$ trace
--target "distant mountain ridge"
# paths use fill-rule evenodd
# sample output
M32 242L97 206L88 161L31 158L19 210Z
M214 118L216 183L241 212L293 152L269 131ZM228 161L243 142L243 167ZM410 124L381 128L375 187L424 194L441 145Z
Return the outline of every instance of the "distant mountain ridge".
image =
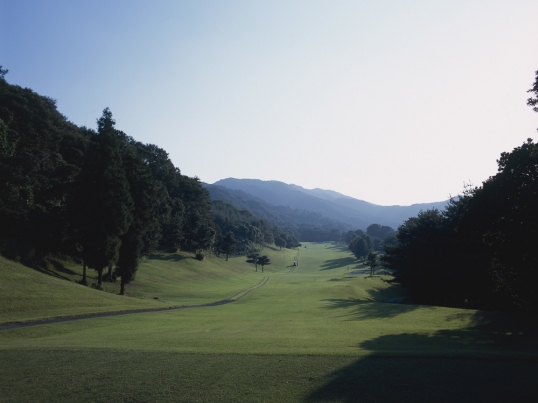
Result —
M203 183L202 185L209 191L211 200L221 200L230 204L239 209L245 209L249 211L257 217L271 221L283 228L296 227L304 225L330 229L336 228L342 231L346 231L354 228L352 225L328 218L319 213L308 211L287 206L276 206L268 203L260 198L254 196L241 190L233 190L222 186Z
M354 228L364 229L369 225L373 223L390 226L396 228L409 218L418 214L421 210L436 209L443 210L447 204L448 200L439 202L415 204L408 206L381 206L347 196L331 190L315 189L309 190L297 185L289 184L277 181L264 181L256 179L244 179L229 178L220 180L209 186L219 186L234 191L240 191L267 204L266 208L285 207L317 213L331 221L335 221Z

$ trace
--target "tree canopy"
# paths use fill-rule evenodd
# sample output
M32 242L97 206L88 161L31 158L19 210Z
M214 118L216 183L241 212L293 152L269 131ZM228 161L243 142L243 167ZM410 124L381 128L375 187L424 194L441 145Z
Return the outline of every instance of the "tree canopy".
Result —
M29 89L8 84L4 77L7 70L0 68L2 75L0 79L0 253L7 257L31 263L55 254L70 256L97 270L100 284L104 268L115 268L115 274L122 279L122 290L134 277L140 257L158 248L193 251L211 249L217 231L210 212L211 206L208 194L198 179L185 176L173 165L165 151L154 145L142 144L118 130L111 111L106 107L97 122L97 131L71 124L57 109L54 99L39 95Z
M536 311L538 303L534 285L538 279L538 215L535 207L538 202L538 145L529 140L509 153L503 153L498 161L498 173L485 181L481 187L468 188L460 198L452 200L444 212L429 210L407 220L398 230L396 245L387 246L383 261L387 266L395 269L395 279L408 289L411 296L416 302L488 309L515 309L527 311Z

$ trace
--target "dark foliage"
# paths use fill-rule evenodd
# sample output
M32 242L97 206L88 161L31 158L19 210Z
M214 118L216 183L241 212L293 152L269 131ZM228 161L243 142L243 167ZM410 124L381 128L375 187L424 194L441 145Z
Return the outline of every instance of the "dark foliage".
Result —
M259 253L255 252L252 252L247 255L247 259L246 262L249 263L254 264L257 272L258 267L258 263Z
M239 210L230 204L220 200L216 200L211 203L211 214L215 225L219 234L225 234L232 233L236 241L235 252L239 254L246 254L249 250L259 247L264 244L272 244L274 240L274 233L280 231L275 225L266 220L261 219L255 216L247 210ZM217 235L217 251L221 251L224 239L221 235Z
M259 265L261 266L262 274L264 271L264 266L270 265L270 259L266 256L265 255L257 258L257 265Z
M216 231L210 212L211 206L208 193L197 178L186 177L172 164L166 152L156 146L139 143L117 129L109 108L105 109L97 124L97 131L74 125L58 112L53 99L36 94L31 90L8 84L4 77L8 71L0 67L0 252L7 257L32 263L44 257L56 254L83 259L85 272L86 266L96 269L101 283L103 270L115 268L115 274L121 277L123 294L125 285L133 280L141 257L160 247L176 250L181 249L199 253L212 247Z
M366 257L373 249L373 241L371 237L367 234L363 234L358 236L351 241L348 245L349 248L356 257L358 259L362 259Z
M383 260L386 265L395 269L396 280L408 288L411 298L422 303L489 309L513 309L536 312L538 305L538 298L534 288L538 277L538 213L536 209L538 202L538 146L530 140L510 153L503 153L498 161L498 173L486 180L480 188L468 188L460 198L451 202L444 212L433 210L426 211L408 220L398 228L396 245L388 246Z
M335 241L339 240L339 235L341 231L349 230L350 226L336 220L325 217L322 214L304 210L296 209L286 206L275 206L268 203L261 199L239 190L228 189L221 186L204 184L204 186L210 193L213 202L219 201L223 201L233 206L237 209L241 211L247 210L255 216L281 228L285 228L290 232L298 239L297 244L301 241L306 242L316 242Z
M535 112L538 112L538 71L535 72L536 78L532 88L526 92L534 94L534 97L529 98L527 101L527 105L531 106Z
M234 252L236 247L236 243L237 243L234 235L233 232L229 231L227 235L224 237L220 246L220 251L225 254L226 258L226 261L228 261L229 254L233 253Z
M390 235L395 233L395 230L391 227L378 224L372 224L367 227L366 233L372 237L379 238L377 239L383 240Z

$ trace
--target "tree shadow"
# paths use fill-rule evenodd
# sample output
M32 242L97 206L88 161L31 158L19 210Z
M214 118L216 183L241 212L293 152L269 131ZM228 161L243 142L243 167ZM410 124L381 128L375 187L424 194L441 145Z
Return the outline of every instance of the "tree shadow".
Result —
M66 274L78 276L80 276L80 273L78 273L72 270L65 267L61 262L54 260L49 260L49 261L54 268L56 272L60 272Z
M388 288L371 287L367 291L368 297L362 299L346 298L348 299L340 298L327 299L321 300L326 303L325 308L331 310L342 310L343 314L339 317L346 317L350 320L372 319L379 318L389 318L419 309L434 309L434 307L421 305L411 304L394 303L388 302L394 298L399 298L405 295L405 290L399 285L394 285ZM352 279L357 278L354 276L350 276L343 279ZM369 277L364 281L370 281Z
M306 396L303 402L342 402L346 403L391 402L405 403L410 402L453 402L468 403L525 402L537 401L538 389L534 378L538 370L538 363L533 361L501 360L488 360L468 358L426 358L366 357L359 359L354 363L327 376L328 380L323 386Z
M151 260L156 260L167 261L178 262L183 260L187 257L178 254L172 253L155 253L149 256L150 261Z
M44 260L38 263L26 265L25 266L44 274L63 280L72 281L72 279L66 276L69 275L80 276L80 273L75 272L65 267L61 262L54 260ZM60 273L66 274L64 276Z
M333 243L328 246L327 245L327 249L330 249L338 251L346 252L350 252L349 248L348 248L347 244L341 243Z
M378 302L365 300L347 299L327 299L323 301L328 303L325 309L330 309L334 310L341 309L343 310L339 317L352 321L359 320L385 318L392 318L402 314L408 313L420 308L429 308L424 306L405 304L399 304L384 302Z
M327 260L323 265L320 266L323 267L319 270L331 270L340 268L357 264L357 260L355 258L348 256L350 257L344 257L336 259Z
M430 333L409 333L385 335L361 342L357 345L371 354L329 374L323 380L323 384L303 399L305 403L334 401L348 403L363 402L480 402L535 401L538 397L538 385L535 380L538 373L538 346L535 342L538 333L535 319L525 315L490 312L476 312L471 315L467 312L454 315L446 320L461 320L461 314L470 321L467 328L453 330L445 329Z

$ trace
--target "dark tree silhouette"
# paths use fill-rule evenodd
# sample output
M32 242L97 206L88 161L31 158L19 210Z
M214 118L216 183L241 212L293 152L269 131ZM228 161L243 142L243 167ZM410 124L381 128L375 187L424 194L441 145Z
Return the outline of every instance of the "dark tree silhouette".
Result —
M275 245L280 248L281 251L282 247L286 247L286 241L282 238L280 237L276 237L274 241Z
M233 253L235 251L236 245L236 240L234 234L230 230L222 240L221 248L220 248L222 253L224 253L226 257L226 261L228 261L229 254Z
M270 259L266 256L265 255L263 256L258 257L257 262L257 264L261 265L262 270L262 274L264 271L264 266L272 264L270 263Z
M370 265L371 272L370 276L373 276L375 267L378 265L377 255L375 253L371 252L367 255L367 263L369 267Z
M348 245L349 248L356 257L358 259L362 259L368 255L373 249L373 242L371 237L367 234L363 234L353 239Z
M527 101L527 105L531 106L535 112L538 112L538 71L535 72L536 78L532 88L526 92L534 94L534 98L530 97Z
M133 202L129 190L129 186L122 164L122 143L119 137L119 133L114 129L115 122L112 118L112 114L107 107L98 121L98 132L93 138L81 173L77 181L77 192L75 196L76 224L81 236L84 264L98 272L98 284L102 286L102 274L104 269L117 263L121 244L121 238L127 231L132 221Z
M247 255L247 263L250 263L255 265L256 271L257 273L258 263L259 253L251 253Z

